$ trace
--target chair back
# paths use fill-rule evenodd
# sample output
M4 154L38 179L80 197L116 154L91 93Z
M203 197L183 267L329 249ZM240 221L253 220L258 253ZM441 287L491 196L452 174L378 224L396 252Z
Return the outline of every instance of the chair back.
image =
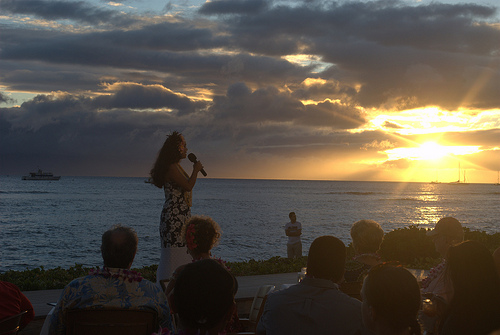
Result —
M19 330L19 326L22 316L28 312L24 311L16 315L8 317L4 319L0 320L0 335L10 335L17 334Z
M254 297L250 310L248 319L244 318L239 318L246 330L237 333L239 335L247 334L246 335L254 334L258 323L263 313L266 300L269 293L274 290L275 286L273 285L262 285L257 291Z
M259 313L262 314L260 309L264 307L265 300L267 297L268 293L270 293L276 287L273 285L262 285L264 286L260 286L254 297L250 311L249 316L249 321L252 323L257 323L258 321Z
M117 335L150 335L154 332L158 331L158 319L157 312L152 310L124 309L111 309L106 308L102 309L75 309L66 311L66 335L92 335L96 334Z

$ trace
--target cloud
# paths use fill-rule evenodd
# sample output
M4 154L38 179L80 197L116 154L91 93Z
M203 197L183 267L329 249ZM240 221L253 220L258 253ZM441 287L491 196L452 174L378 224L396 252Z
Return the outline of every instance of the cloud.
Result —
M405 128L400 125L394 122L385 121L383 125L384 129L385 128L402 129Z
M382 151L393 148L394 146L395 145L388 140L384 140L380 141L374 140L373 142L367 143L362 146L362 148L366 150L371 149L375 149L381 151Z
M264 171L271 166L278 172L281 160L305 168L312 159L334 164L350 171L349 165L364 166L366 172L350 170L353 176L375 177L385 166L404 167L407 162L371 163L385 161L384 148L408 145L425 137L396 135L406 122L385 122L382 127L389 132L362 130L376 113L397 115L402 110L431 106L463 117L465 109L472 108L467 126L476 131L436 134L441 142L479 146L484 150L484 155L475 155L481 166L493 168L488 157L494 157L499 142L498 115L500 78L498 13L495 7L475 4L411 3L400 1L343 2L219 1L205 2L194 15L181 15L173 2L167 3L160 14L84 1L0 1L2 36L0 40L0 84L2 88L0 118L2 167L14 171L35 156L42 160L54 160L74 171L98 174L110 168L128 174L145 174L167 132L178 129L185 134L191 147L202 153L206 161L233 176L230 157L238 157L245 163L270 162L247 170ZM9 97L16 93L32 94L16 106ZM326 178L333 172L325 168L320 174Z
M389 160L383 163L384 167L389 168L403 169L407 169L412 166L412 162L410 160L406 159L399 159L397 160Z
M264 0L216 0L214 1L206 2L199 8L199 13L207 15L219 14L254 14L262 12L268 8L268 1Z
M178 111L182 113L187 113L194 112L196 108L203 108L206 103L193 101L183 94L176 93L160 85L142 85L134 83L116 83L112 85L108 85L108 91L114 91L113 95L102 95L93 99L93 105L97 108L113 109L116 108L142 109L154 109L163 108Z
M4 12L23 15L31 15L48 20L63 20L67 19L74 20L81 23L98 24L108 24L112 21L114 25L127 25L136 21L129 18L119 12L114 11L101 8L86 4L84 1L61 1L33 0L0 0L0 6Z
M11 98L7 95L2 92L0 92L0 103L16 102L15 101L15 100Z
M285 82L297 97L309 97L319 100L340 98L354 101L362 107L400 110L432 105L451 110L461 107L494 108L500 104L500 96L495 92L500 83L498 60L494 55L499 52L500 31L487 21L494 19L496 8L472 4L458 5L430 4L410 5L397 1L357 2L322 4L316 3L291 7L256 1L216 1L204 4L199 11L203 13L209 9L211 14L224 14L224 20L180 18L162 22L156 18L148 25L145 16L142 24L122 29L119 23L115 29L84 32L7 28L3 33L2 54L3 62L24 62L28 68L31 62L51 64L65 64L67 73L76 72L68 67L82 65L92 68L106 68L125 82L123 70L130 69L168 76L175 81L160 83L173 90L183 91L180 85L212 85L215 94L221 94L236 81L244 82L253 87L280 86ZM70 3L43 1L39 4L60 9L50 15L68 19L114 21L109 17L114 13L128 18L127 14L92 6L83 2ZM281 57L304 52L315 55L331 66L318 73L313 65L306 67L292 64ZM41 16L48 15L43 8L30 2L24 8L14 1L4 1L6 5L4 11L32 13ZM298 85L308 78L323 78L327 83L306 89ZM249 14L245 9L250 5L258 8L269 6L266 10L258 10ZM11 78L17 75L9 71L4 77Z
M252 92L244 83L238 83L230 86L226 96L219 96L214 98L214 103L211 109L213 115L218 118L246 123L281 122L292 123L303 126L326 127L334 129L349 129L356 128L366 122L359 110L354 107L333 102L327 101L316 104L306 105L286 92L279 92L279 90L273 87L269 87L256 90Z

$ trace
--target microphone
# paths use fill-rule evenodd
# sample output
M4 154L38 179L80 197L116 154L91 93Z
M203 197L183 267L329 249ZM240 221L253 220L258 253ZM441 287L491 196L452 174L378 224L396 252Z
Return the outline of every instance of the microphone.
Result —
M189 153L188 158L191 162L195 163L197 162L197 158L195 154L191 153ZM199 171L203 174L203 176L207 176L207 174L203 168L202 170Z

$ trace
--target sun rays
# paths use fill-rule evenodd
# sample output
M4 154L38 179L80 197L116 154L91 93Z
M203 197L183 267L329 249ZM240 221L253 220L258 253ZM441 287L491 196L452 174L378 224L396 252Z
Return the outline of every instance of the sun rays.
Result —
M421 144L415 147L402 147L390 149L385 151L389 160L407 159L411 160L432 161L436 161L446 157L467 155L480 152L479 146L447 146L441 145L435 142L430 141Z

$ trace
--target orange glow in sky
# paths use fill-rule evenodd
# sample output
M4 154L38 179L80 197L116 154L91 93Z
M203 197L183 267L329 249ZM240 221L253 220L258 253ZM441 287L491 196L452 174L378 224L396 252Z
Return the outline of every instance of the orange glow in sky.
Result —
M454 155L456 156L474 154L480 152L479 146L443 146L435 142L426 142L417 147L413 147L409 148L403 147L386 150L385 152L390 160L404 159L419 160L438 160L448 155Z

